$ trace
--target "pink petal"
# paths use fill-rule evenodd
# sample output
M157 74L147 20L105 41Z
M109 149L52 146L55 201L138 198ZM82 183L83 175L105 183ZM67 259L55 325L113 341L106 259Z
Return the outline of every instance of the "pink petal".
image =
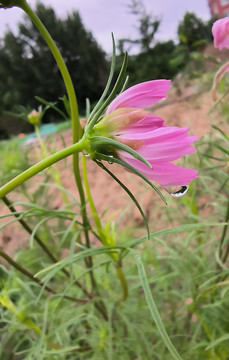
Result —
M165 126L164 124L164 120L160 118L149 113L149 114L134 124L132 124L120 133L123 134L133 134L141 132L142 133L158 129L159 128Z
M192 153L196 151L190 144L191 141L192 143L195 139L191 139L187 139L182 141L178 143L176 142L170 142L157 144L145 145L142 146L137 149L137 152L147 160L149 161L160 162L165 161L163 162L168 162L176 160L185 155L188 154ZM125 154L121 153L126 157L131 158L131 154Z
M225 17L216 21L215 22L212 27L212 32L214 39L214 46L220 49L221 51L224 47L229 48L229 17Z
M161 162L155 163L151 160L150 163L152 165L152 169L151 169L141 162L133 158L132 159L128 158L122 154L120 157L127 163L132 166L141 173L149 179L158 182L162 187L177 186L187 186L191 180L197 177L198 171L196 170L184 168L180 167L168 162Z
M170 84L170 80L166 80L160 79L162 80L154 80L141 83L134 86L128 89L119 95L112 101L107 110L107 114L112 113L115 109L128 107L129 108L140 108L147 107L166 97L166 91L170 90L171 85Z
M124 132L120 132L120 138L131 139L135 139L148 141L151 143L161 142L161 141L163 137L166 141L172 138L176 138L184 135L188 132L189 128L188 127L184 128L172 127L166 126L164 126L157 129L149 131L142 132L130 133L129 134L128 129Z

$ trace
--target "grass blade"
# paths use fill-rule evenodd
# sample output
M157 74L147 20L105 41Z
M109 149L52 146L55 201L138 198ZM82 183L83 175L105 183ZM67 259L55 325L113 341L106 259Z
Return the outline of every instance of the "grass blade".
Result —
M153 298L146 275L144 266L139 255L136 254L135 256L138 268L139 275L142 287L144 291L145 295L151 314L159 332L165 344L173 358L173 359L178 360L182 360L182 359L175 348L170 339L167 333L160 316Z

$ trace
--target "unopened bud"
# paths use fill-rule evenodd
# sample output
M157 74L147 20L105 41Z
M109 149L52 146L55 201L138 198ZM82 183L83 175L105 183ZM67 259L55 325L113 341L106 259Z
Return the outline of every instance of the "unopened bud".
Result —
M28 120L31 124L35 126L39 124L41 120L41 112L35 111L37 110L32 110L28 115Z

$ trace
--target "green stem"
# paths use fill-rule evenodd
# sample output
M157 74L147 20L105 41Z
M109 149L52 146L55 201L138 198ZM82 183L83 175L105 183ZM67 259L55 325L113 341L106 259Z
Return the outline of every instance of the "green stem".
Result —
M82 169L84 184L87 197L90 208L91 208L92 216L96 225L99 235L102 231L102 227L98 213L94 204L94 202L91 194L90 187L88 181L87 173L86 160L85 156L83 156L82 159Z
M22 0L22 3L20 3L19 7L26 12L26 13L30 18L38 29L46 42L54 57L56 61L62 75L68 95L70 105L72 121L73 144L77 142L81 137L83 133L82 129L80 125L78 113L78 109L74 87L69 73L65 63L55 43L47 30L43 24L37 16L33 11L25 0ZM84 193L81 179L80 175L79 162L79 156L76 152L73 156L73 170L74 176L79 193L82 209L82 213L84 228L86 228L88 224L88 221L86 213L86 205ZM89 237L85 229L85 238L87 247L90 247ZM92 267L92 260L89 259L89 267Z
M22 0L22 3L20 3L19 7L26 12L37 28L46 42L54 57L62 75L68 95L71 112L72 124L72 128L73 144L75 143L82 137L83 131L80 125L79 119L77 102L74 88L69 72L63 59L56 45L51 36L43 24L38 17L33 11L25 0ZM81 179L80 175L79 166L79 158L78 154L73 154L73 171L76 182L81 200L81 204L84 209L85 206L85 201Z
M39 31L46 42L54 57L56 61L62 75L68 95L70 105L72 122L73 144L74 144L82 137L83 131L80 125L78 112L78 108L76 98L74 87L69 73L65 63L56 45L51 36L43 24L38 17L33 11L25 0L21 0L16 6L20 7L28 15ZM82 215L84 226L85 239L87 247L89 248L90 244L87 227L89 222L87 218L86 209L86 203L82 183L80 175L79 162L79 157L78 153L73 153L73 171L80 198L82 211ZM88 267L93 267L92 258L88 258ZM93 280L93 275L91 271L90 273L91 279L93 287L95 287L95 280Z
M71 111L72 122L73 136L73 143L77 142L81 138L82 134L82 129L80 125L78 113L78 109L76 97L74 88L69 72L63 59L56 45L51 36L41 21L38 17L33 11L25 0L22 0L17 6L21 8L28 15L39 31L46 42L54 57L58 66L64 81L65 85L68 95Z
M86 144L86 142L84 138L82 138L79 142L59 151L54 154L53 154L34 165L20 174L16 177L0 188L0 199L4 196L6 195L20 185L32 177L53 164L77 152L79 152L83 150Z
M128 285L126 279L122 270L122 267L118 266L120 267L116 267L116 271L121 284L123 293L122 296L119 301L125 301L127 299L128 295Z
M4 252L1 249L0 252L0 257L4 258L7 262L24 275L29 278L34 282L41 286L43 286L45 290L52 294L56 294L54 290L53 290L47 286L40 280L39 279L34 277L34 275L17 263L10 257ZM89 300L78 299L67 295L63 295L63 298L67 299L71 301L83 303L87 302Z
M17 218L19 222L26 231L27 231L31 236L33 232L29 225L21 218L20 214L18 214L15 208L11 202L8 198L4 196L2 199L5 204L15 217L16 218ZM36 233L34 236L34 238L35 240L47 255L53 262L57 262L58 261L53 254L47 247Z
M42 156L44 158L48 156L46 148L44 143L40 135L40 133L38 125L36 125L34 126L37 139L39 144L41 148Z
M92 212L92 216L96 225L102 244L106 244L106 237L103 231L102 225L92 197L89 184L88 182L87 173L86 163L86 159L84 156L82 159L82 169L85 188L85 189L90 207ZM128 286L123 272L121 267L120 266L116 266L116 271L121 284L123 293L122 296L119 301L125 301L128 296Z
M220 247L220 258L222 259L223 263L225 263L227 259L229 252L229 241L228 241L226 249L224 256L222 256L222 251L225 240L225 239L227 232L228 228L229 214L229 200L228 198L227 210L225 218L225 223L227 223L228 224L224 226L221 238Z

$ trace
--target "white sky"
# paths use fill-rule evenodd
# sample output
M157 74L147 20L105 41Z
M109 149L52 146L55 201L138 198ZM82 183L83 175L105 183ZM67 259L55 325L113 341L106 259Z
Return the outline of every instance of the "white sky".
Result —
M135 25L136 17L128 12L127 4L129 3L129 0L43 0L43 4L51 5L55 10L58 16L62 17L74 10L79 11L86 30L90 30L95 38L105 51L111 53L111 32L113 32L116 39L123 38L134 38L135 33ZM158 40L163 40L176 39L176 32L179 21L183 19L184 15L187 11L194 12L197 16L206 20L210 18L210 12L208 6L208 0L143 0L147 11L160 18L161 22L156 38ZM15 31L17 22L22 19L22 11L18 7L5 10L0 8L0 36L1 38L7 27ZM30 6L34 7L37 0L27 0ZM48 30L52 33L51 29Z

